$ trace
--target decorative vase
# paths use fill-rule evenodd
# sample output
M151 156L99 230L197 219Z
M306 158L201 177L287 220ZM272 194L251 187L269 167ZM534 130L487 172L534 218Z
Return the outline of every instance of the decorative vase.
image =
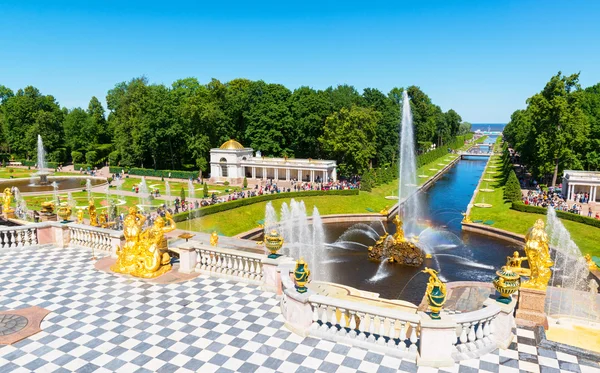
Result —
M497 301L504 304L509 304L512 300L511 295L517 291L518 291L520 284L520 275L514 272L511 267L507 266L503 266L500 270L496 271L497 277L493 281L494 286L496 290L501 294Z
M284 242L283 238L274 228L271 232L265 235L264 240L265 247L270 251L268 258L275 259L281 255L276 253L281 249Z
M57 210L57 215L62 218L63 223L67 222L71 215L71 208L67 203L63 202L59 206Z
M308 290L305 285L308 281L310 275L310 271L305 261L301 258L296 262L296 266L294 271L295 287L298 293L304 293Z
M440 312L444 303L445 303L446 296L440 287L441 286L434 286L430 294L428 294L428 303L431 310L430 318L435 319L440 319Z

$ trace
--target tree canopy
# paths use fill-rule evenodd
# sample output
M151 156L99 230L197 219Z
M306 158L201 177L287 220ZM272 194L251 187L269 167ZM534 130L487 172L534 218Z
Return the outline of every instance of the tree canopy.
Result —
M305 86L291 90L279 84L237 78L225 83L213 79L205 85L192 77L177 80L169 86L151 83L143 76L119 83L107 92L105 109L97 97L91 97L87 108L61 108L54 98L30 86L15 92L0 84L0 138L6 150L17 157L30 158L35 157L37 133L41 134L51 160L59 162L90 160L100 162L108 160L113 164L161 169L183 169L209 171L209 151L231 138L266 155L337 160L344 172L359 173L370 167L396 162L403 88L394 88L386 94L375 88L365 88L362 93L352 86L344 85L318 90ZM442 145L458 134L461 118L454 110L443 113L419 87L406 87L411 101L415 126L415 139L424 145L435 143Z

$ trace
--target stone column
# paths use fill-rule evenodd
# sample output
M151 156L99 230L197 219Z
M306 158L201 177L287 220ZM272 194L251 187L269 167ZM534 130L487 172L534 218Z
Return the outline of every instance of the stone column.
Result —
M332 178L334 182L337 182L337 171L335 167L332 171Z
M592 201L593 202L595 203L596 202L597 186L594 186L593 192L593 196Z
M302 170L299 169L298 172L298 181L301 182L302 182Z
M195 248L188 244L183 244L178 247L180 258L180 272L188 274L193 273L195 270L197 259L197 254Z
M417 363L419 366L440 367L454 366L454 361L452 354L454 346L453 344L456 340L456 323L450 317L439 320L432 320L427 314L420 312L421 319L420 324L420 337L419 354L417 358Z
M533 327L534 326L543 326L547 331L548 327L548 321L545 312L545 308L546 290L540 290L521 287L519 290L519 299L518 308L516 312L516 319L522 324Z
M267 175L266 172L266 167L263 167L263 171L262 178L264 180L266 180Z
M311 183L314 182L314 170L310 170L310 181Z
M327 170L324 170L323 173L323 182L327 182L328 181Z
M255 179L256 179L256 167L252 167L252 178Z
M288 168L286 168L286 181L290 181L290 169Z
M278 170L279 172L278 168L274 168L274 178L277 182L278 180L279 173Z

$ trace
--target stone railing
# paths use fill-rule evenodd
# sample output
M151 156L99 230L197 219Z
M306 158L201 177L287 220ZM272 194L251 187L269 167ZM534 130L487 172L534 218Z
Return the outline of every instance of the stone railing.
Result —
M320 295L310 295L308 301L312 309L312 323L309 329L309 334L318 337L344 342L363 347L370 348L375 345L386 354L415 359L419 340L418 329L420 319L419 315L395 310L387 308L370 306L363 303L343 300Z
M67 225L70 232L70 237L69 244L89 248L103 252L109 253L113 253L114 238L119 238L122 236L122 232L79 224L74 224L72 223Z
M293 270L293 263L279 264L278 270L281 274L282 294L280 305L287 327L296 333L304 336L308 335L374 350L394 356L416 360L418 365L439 367L452 366L455 362L481 356L498 348L507 348L514 337L512 330L515 324L513 315L516 300L507 305L501 304L492 299L488 299L481 310L451 315L444 313L441 320L433 320L424 312L411 313L387 307L379 307L366 303L317 294L309 289L306 293L298 293L290 275Z
M26 225L22 226L6 227L0 228L0 248L4 249L7 248L11 248L26 247L33 246L38 244L37 227L33 225Z
M452 315L452 319L457 323L455 343L452 356L455 360L459 360L479 357L498 348L494 334L495 330L495 320L501 312L500 307L495 304L489 304L488 306L476 311Z
M238 277L253 282L262 283L263 278L262 261L265 255L237 250L200 245L196 249L196 264L195 268L197 272L204 272L232 277Z

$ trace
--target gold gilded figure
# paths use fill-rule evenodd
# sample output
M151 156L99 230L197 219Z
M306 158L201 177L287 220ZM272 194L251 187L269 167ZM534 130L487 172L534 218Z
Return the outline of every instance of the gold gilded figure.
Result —
M218 244L219 236L218 238L218 233L215 231L213 231L210 237L210 245L214 247L216 247Z
M3 193L3 212L8 213L13 211L11 208L11 204L13 196L11 189L11 188L6 187Z
M398 214L396 214L393 220L394 225L395 224L396 228L396 232L393 236L394 239L396 243L402 242L406 241L405 240L403 228L403 223Z
M526 243L524 248L530 268L529 279L522 283L522 287L542 290L546 289L552 273L550 269L553 263L550 257L549 248L549 240L544 228L544 223L542 219L538 219L533 226L528 232L526 236Z
M90 225L93 226L98 226L97 216L96 209L93 198L89 200L89 203L87 208L90 219Z
M143 215L138 212L136 207L131 207L127 216L124 220L124 234L126 241L125 245L118 251L118 257L117 262L110 268L115 272L121 273L143 278L152 278L157 277L171 270L170 257L168 253L167 241L164 234L175 229L175 224L171 216L167 214L166 219L169 224L167 227L164 219L159 216L155 220L153 225L145 230L141 230L146 220Z
M84 210L82 209L78 209L77 214L77 223L79 224L83 224L84 218Z

